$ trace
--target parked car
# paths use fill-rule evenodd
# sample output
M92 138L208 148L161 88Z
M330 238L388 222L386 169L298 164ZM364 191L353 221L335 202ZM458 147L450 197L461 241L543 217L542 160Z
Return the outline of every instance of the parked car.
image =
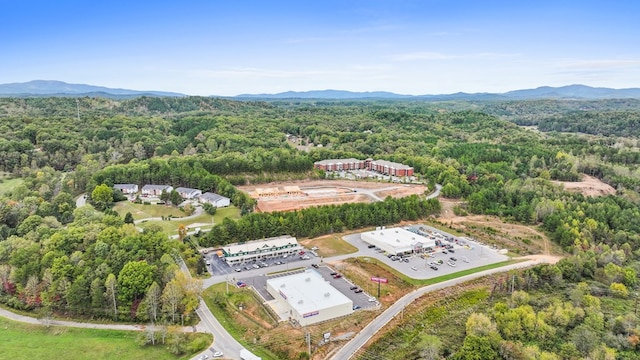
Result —
M305 253L305 251L301 251L300 250L299 255L304 255Z
M350 290L354 290L358 289L358 286L352 286L351 285Z
M317 264L312 264L311 266L315 268L319 268L319 265Z
M273 264L278 265L280 265L284 263L281 261L277 261Z
M371 244L367 246L369 247L367 248L371 248L369 249L374 248L377 246Z
M311 258L307 255L303 255L305 256L301 256L300 259L305 260L307 260Z
M253 264L252 266L254 269L258 269L261 267L257 264Z
M214 352L213 357L215 358L219 357L223 357L224 356L223 352L219 351L215 351L217 352Z
M448 261L447 264L452 267L455 267L456 265L454 262L450 261Z
M249 266L245 266L244 269L247 270L251 270L251 267Z
M362 308L358 305L354 305L353 308L353 310L356 310Z
M419 270L418 269L416 266L412 266L411 269L415 271Z
M376 298L372 298L374 297L370 298L367 300L370 302L376 302L377 301Z
M434 265L431 265L430 268L434 270L438 270L438 267Z
M237 272L241 272L243 270L240 268L235 268L236 273Z
M450 260L455 261L457 261L457 258L453 257L450 257Z
M310 249L313 251L319 250L318 249L318 247L315 247L315 246Z
M209 260L206 260L206 265L208 266L212 265L211 264Z
M406 258L406 257L402 259L404 262L408 263L409 262L409 258Z
M353 291L356 293L361 293L364 291L361 289L357 289Z
M332 276L334 277L332 278L337 279L342 277L342 275L341 274L337 274Z
M243 282L243 281L239 281L236 283L237 287L241 288L246 287L246 283Z
M449 252L454 253L455 253L454 249L449 249Z
M199 355L198 360L204 360L208 359L208 355L204 354L200 356Z
M448 251L446 250L442 250L443 255L444 254L448 254Z
M335 272L331 272L330 275L333 276L337 275L339 273Z

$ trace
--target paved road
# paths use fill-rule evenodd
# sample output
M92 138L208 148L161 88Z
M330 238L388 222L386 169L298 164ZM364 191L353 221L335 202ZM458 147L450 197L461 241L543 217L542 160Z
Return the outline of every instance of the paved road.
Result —
M0 316L12 320L20 322L39 325L60 326L80 328L103 329L130 331L142 331L148 328L146 325L109 324L89 323L59 320L43 320L35 318L14 313L0 307ZM186 332L193 332L193 327L180 327L181 331Z
M77 198L76 199L76 208L82 207L82 206L86 205L86 194L82 194Z
M427 293L455 285L460 284L473 279L492 274L522 268L533 266L541 263L540 260L535 259L519 263L480 272L464 276L436 284L423 287L412 292L406 295L393 304L358 333L352 340L347 343L330 358L333 360L340 360L349 359L354 355L384 326L390 321L407 306L415 300Z

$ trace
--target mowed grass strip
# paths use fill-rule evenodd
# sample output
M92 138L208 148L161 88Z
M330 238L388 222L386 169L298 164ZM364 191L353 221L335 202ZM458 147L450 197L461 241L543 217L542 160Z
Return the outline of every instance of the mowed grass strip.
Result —
M166 350L166 345L140 347L135 341L137 332L59 327L47 327L36 325L24 324L0 318L0 359L29 359L33 360L42 359L63 359L67 360L100 359L129 360L146 359L189 359L193 354L185 355L181 357L175 356ZM207 336L211 341L211 336L207 334L199 334L196 336Z
M163 230L163 231L169 235L176 235L179 227L181 224L188 228L189 232L194 231L196 226L202 230L213 228L213 224L221 224L224 218L229 218L234 220L240 218L240 210L234 206L218 209L214 216L204 213L196 217L187 219L174 218L170 220L158 221L148 221L138 224L143 228L148 224L152 224L160 226ZM185 216L185 214L181 212L181 216Z
M354 253L358 251L358 249L341 238L345 234L336 235L334 234L311 239L300 240L300 243L307 248L318 247L317 254L323 257L330 257L334 256Z
M128 201L121 201L116 203L113 209L123 218L127 212L130 212L135 220L144 219L146 218L167 216L182 217L186 216L184 212L181 211L177 208L172 206L151 204L151 205L138 204Z

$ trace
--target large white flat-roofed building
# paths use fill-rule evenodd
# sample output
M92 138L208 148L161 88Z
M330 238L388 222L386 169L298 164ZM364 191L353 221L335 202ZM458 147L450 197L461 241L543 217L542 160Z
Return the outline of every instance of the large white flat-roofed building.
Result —
M423 236L402 228L379 228L373 231L361 233L361 239L368 244L374 245L388 253L396 255L401 254L405 254L414 252L418 252L428 247L435 247L435 240Z
M286 309L288 317L298 322L301 326L305 326L343 316L353 314L353 303L350 299L335 288L317 272L308 268L305 272L287 276L273 278L267 280L267 290L279 303L280 307Z
M221 254L227 263L231 266L243 263L249 262L287 255L294 255L303 249L298 243L296 237L284 236L252 241L244 243L226 245L221 248Z

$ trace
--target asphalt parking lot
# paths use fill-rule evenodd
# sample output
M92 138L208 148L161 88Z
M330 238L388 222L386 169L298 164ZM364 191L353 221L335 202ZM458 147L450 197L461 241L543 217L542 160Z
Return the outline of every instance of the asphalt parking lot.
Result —
M301 259L299 255L293 256L281 257L265 259L266 267L253 267L258 262L249 262L241 264L237 266L231 267L217 255L216 251L211 251L204 255L205 261L209 261L210 265L206 266L212 276L226 275L233 276L237 278L246 277L247 274L256 275L280 271L285 271L296 268L309 266L313 263L320 263L322 259L312 254L309 250L304 253L311 258L307 260ZM279 262L282 264L275 264ZM239 269L242 271L235 271Z
M402 260L393 261L383 253L373 248L369 248L367 243L361 240L360 233L353 234L343 237L344 240L357 247L360 251L354 255L370 257L377 259L406 275L412 278L419 279L427 279L495 263L509 260L508 256L501 254L496 250L467 238L460 238L437 229L422 225L415 225L410 228L415 229L421 226L431 231L443 234L445 238L450 238L452 241L444 241L444 244L453 246L453 254L448 249L446 254L443 252L444 248L437 248L435 252L430 256L420 257L420 254L412 254L408 256L406 262ZM438 270L434 270L430 268L430 263L437 262L442 259L442 264L437 265ZM447 264L448 260L455 265L453 267ZM451 256L457 259L455 261L450 261Z
M364 309L377 306L377 302L369 300L374 296L367 293L366 289L361 289L364 291L357 293L350 288L356 286L344 276L335 279L331 273L336 272L342 274L337 270L325 265L311 269L317 272L335 288L353 301L353 306ZM235 277L228 280L236 285L238 281L242 281L248 286L253 287L266 302L274 299L266 289L266 283L268 279L276 277L286 276L305 271L303 269L299 269L294 271L280 273L272 275L262 274L257 274L249 276L245 276ZM244 275L250 275L248 273Z

